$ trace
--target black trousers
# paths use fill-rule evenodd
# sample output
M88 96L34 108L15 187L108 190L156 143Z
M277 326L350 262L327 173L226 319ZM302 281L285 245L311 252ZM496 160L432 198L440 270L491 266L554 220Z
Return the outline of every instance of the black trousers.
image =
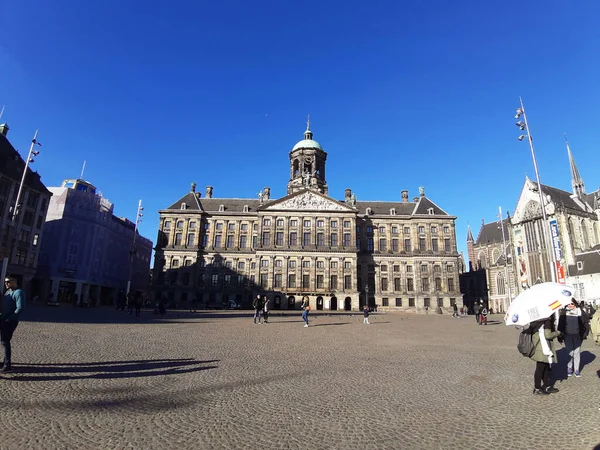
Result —
M4 348L4 366L11 366L11 358L12 354L11 349L11 340L14 332L18 325L18 321L8 321L0 320L0 341Z
M551 370L549 362L536 362L536 367L534 375L534 388L539 389L550 387L550 378Z

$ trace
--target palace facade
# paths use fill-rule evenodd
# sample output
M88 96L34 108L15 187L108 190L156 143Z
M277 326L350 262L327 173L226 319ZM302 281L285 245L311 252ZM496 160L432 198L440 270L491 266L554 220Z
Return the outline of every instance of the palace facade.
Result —
M312 308L319 310L359 310L365 303L389 310L436 311L449 310L460 298L458 272L460 257L456 249L455 217L448 214L426 196L423 188L419 188L419 195L410 201L408 191L402 190L399 202L359 201L349 188L341 201L330 197L326 180L326 153L313 136L309 122L304 138L289 151L289 178L286 197L271 199L271 189L266 186L256 199L220 198L214 196L213 186L207 186L205 197L201 196L193 182L189 192L166 209L161 210L153 274L153 291L155 300L162 299L172 305L185 305L193 301L202 306L218 307L236 304L249 308L256 294L268 295L273 309L298 309L303 296L309 296Z

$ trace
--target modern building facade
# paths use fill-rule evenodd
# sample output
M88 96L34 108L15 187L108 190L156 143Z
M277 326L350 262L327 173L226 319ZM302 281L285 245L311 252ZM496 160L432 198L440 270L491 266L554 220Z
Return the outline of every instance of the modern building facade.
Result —
M126 290L129 277L131 277L131 293L146 293L153 245L151 241L137 234L136 238L135 251L131 253L136 224L125 218L116 217L113 213L115 207L110 201L102 196L92 184L80 179L64 180L61 186L49 188L53 195L48 210L46 226L46 238L43 244L36 276L40 281L42 298L52 298L60 302L72 303L76 297L81 302L93 305L113 305L117 297Z
M1 124L0 129L0 258L8 257L7 274L15 276L30 298L37 294L38 287L33 282L44 234L46 212L52 195L41 180L40 175L28 168L26 173L16 218L12 220L17 195L25 167L25 161L9 141L7 137L9 129L8 124Z
M248 308L256 294L268 295L274 309L297 309L303 296L308 296L313 308L319 310L357 310L366 303L386 309L421 311L450 308L460 297L458 281L459 255L456 248L455 219L426 197L422 187L418 196L409 201L408 191L402 191L398 202L358 201L350 189L346 189L344 199L338 200L329 196L326 174L327 154L313 136L309 124L303 138L289 153L289 178L286 197L271 199L271 188L265 187L256 199L217 198L209 185L203 199L193 183L190 191L166 209L161 210L153 276L153 297L177 304L185 304L195 299L201 305L216 306L234 301Z

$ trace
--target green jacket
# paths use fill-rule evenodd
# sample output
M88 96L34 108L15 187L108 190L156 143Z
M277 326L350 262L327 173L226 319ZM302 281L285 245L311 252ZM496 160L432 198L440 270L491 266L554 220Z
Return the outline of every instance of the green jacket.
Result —
M540 341L539 330L532 334L532 342L535 348L534 354L529 359L539 362L548 362L548 356L543 354L542 346ZM557 357L553 342L555 338L561 335L560 331L555 331L553 332L548 329L544 329L544 333L550 349L553 355L553 363L557 363Z

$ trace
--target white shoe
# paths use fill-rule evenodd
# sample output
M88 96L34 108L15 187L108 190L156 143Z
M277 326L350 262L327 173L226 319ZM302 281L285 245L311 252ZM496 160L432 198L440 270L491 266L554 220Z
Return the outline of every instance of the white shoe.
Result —
M310 325L306 324L305 323L304 327L308 327Z

